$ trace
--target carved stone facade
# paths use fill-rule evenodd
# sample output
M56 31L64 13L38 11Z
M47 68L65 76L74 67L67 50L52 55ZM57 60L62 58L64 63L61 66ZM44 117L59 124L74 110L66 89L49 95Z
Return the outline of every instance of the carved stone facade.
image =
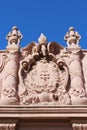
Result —
M17 27L13 27L11 33L10 31L6 38L8 42L7 49L6 51L1 51L0 56L0 76L1 86L0 93L1 91L0 98L0 104L3 105L14 105L18 104L25 105L77 105L82 104L87 105L87 97L86 90L87 92L86 79L86 65L85 60L87 56L86 51L82 50L81 49L79 45L79 41L81 37L74 29L73 27L70 27L64 38L67 42L67 48L63 47L57 43L56 42L52 42L48 43L46 38L42 33L38 39L38 43L34 42L32 42L27 46L24 48L20 49L20 47L19 43L23 36L20 32Z
M87 130L87 124L86 119L80 121L86 116L87 119L87 108L86 109L87 103L87 50L83 50L80 48L79 41L81 37L75 30L73 27L70 27L64 38L67 43L67 47L64 47L55 42L48 42L46 37L42 33L38 39L38 43L36 42L32 42L24 48L20 48L20 42L23 36L16 26L12 28L12 30L6 37L8 44L5 51L0 51L0 111L1 109L0 116L0 130L15 130L17 125L18 119L19 121L17 130L22 130L24 126L21 128L23 121L26 125L26 129L36 129L27 126L27 119L32 119L31 123L35 123L34 119L38 119L37 124L41 121L39 120L42 119L42 124L46 123L46 118L48 118L48 125L54 118L56 123L61 119L63 123L69 120L72 127L69 126L65 129L82 130ZM9 116L9 121L2 119L5 118L4 111L8 118ZM82 109L82 114L85 113L86 115L81 115L81 120L78 119ZM57 129L64 129L61 124L61 128ZM80 111L80 113L76 115L77 112ZM78 117L77 121L74 120ZM11 112L13 115L12 117ZM26 119L26 121L23 120ZM6 108L7 105L7 110ZM67 110L67 115L66 113Z

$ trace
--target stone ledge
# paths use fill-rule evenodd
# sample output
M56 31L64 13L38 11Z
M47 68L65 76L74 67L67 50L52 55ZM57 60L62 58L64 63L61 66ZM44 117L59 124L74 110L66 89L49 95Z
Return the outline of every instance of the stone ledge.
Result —
M45 117L46 119L53 118L57 119L61 118L65 119L77 117L76 118L82 117L80 118L87 118L87 106L20 106L16 105L10 106L10 105L8 106L0 106L0 118L6 118L4 117L13 118L19 118L17 119L21 118L19 119L27 118L31 119L35 118L33 119L38 118L38 119L40 118L44 119Z

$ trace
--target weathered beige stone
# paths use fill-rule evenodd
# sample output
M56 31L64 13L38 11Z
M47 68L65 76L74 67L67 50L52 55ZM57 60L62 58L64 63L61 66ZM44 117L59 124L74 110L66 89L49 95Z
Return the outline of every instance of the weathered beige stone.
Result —
M80 48L79 44L78 44L81 37L74 29L73 27L70 27L69 32L65 35L65 39L68 43L68 47L66 48L63 47L55 42L53 42L47 43L47 38L42 33L38 39L39 43L31 42L28 46L24 48L20 51L20 47L19 43L22 38L22 34L20 32L17 27L13 27L11 32L7 35L6 39L8 40L8 44L7 49L4 53L2 51L0 54L1 59L0 70L0 75L1 87L0 91L1 93L0 100L0 104L2 105L11 104L40 105L75 105L87 105L87 99L86 95L87 91L86 82L86 74L85 70L86 66L85 60L84 60L87 54L83 52Z
M72 26L67 33L64 38L67 43L67 47L63 47L55 42L47 42L47 38L42 33L38 39L38 43L32 42L24 48L20 48L20 41L23 37L17 27L13 27L11 32L6 37L8 44L5 51L0 51L0 130L29 130L29 129L33 130L37 130L41 129L46 130L58 130L56 129L65 130L87 130L87 50L82 50L79 45L79 41L81 37L75 30Z

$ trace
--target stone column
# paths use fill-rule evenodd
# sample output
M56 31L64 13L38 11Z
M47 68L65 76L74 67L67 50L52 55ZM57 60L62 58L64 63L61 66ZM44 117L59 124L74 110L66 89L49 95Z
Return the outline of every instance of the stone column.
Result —
M79 54L80 52L78 47L77 50L78 48L77 52L71 52L70 57L69 69L70 73L71 87L69 93L71 97L72 101L72 104L79 104L82 99L83 98L87 95L86 94L83 82L83 75L82 70L80 56Z
M19 52L19 43L22 37L21 33L18 31L17 27L13 27L11 32L7 35L8 44L7 49L7 57L4 69L3 76L3 81L2 86L1 97L0 104L6 105L15 104L19 104L18 92L17 91L18 87L17 89L18 85L18 68Z
M86 97L87 95L87 52L83 51L83 52L82 65L84 78L84 84L86 92Z
M73 27L72 27L68 30L70 31L66 34L65 39L67 42L68 46L67 48L70 53L69 61L69 65L70 81L71 81L69 95L70 93L72 104L76 105L79 104L86 104L87 100L85 97L86 97L86 93L84 88L83 79L82 69L80 57L80 48L78 44L78 43L80 39L80 35L76 32L75 31Z

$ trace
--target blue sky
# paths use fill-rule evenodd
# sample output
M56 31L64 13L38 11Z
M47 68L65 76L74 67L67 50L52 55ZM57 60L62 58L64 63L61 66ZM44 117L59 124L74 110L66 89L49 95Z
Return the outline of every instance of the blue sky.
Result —
M64 46L66 46L66 42L64 40L64 36L68 30L69 27L72 26L78 31L82 38L80 41L80 45L83 49L87 49L87 0L0 0L0 50L5 49L7 44L6 38L5 38L8 33L15 24L23 34L23 38L20 44L23 48L25 46L32 41L36 41L37 43L37 40L41 33L43 33L47 36L48 42L53 41L57 42Z

